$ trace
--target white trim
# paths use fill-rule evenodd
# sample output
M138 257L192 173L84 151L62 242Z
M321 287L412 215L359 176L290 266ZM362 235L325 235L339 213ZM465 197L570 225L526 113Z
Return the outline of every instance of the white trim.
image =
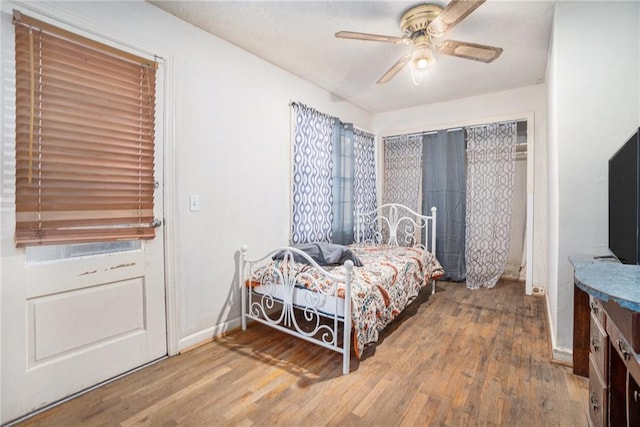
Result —
M241 327L241 318L237 318L199 331L185 337L180 338L177 345L178 353L198 345L203 344L223 335L228 332Z
M552 360L561 362L566 363L572 365L573 363L573 354L571 350L567 348L561 347L553 347Z
M2 351L2 329L0 326L0 378L2 378L2 355L4 354ZM3 110L1 108L0 110L2 113L0 119L0 135L4 134L3 133L6 117ZM3 402L2 399L2 387L0 383L0 424L3 420L2 413ZM0 242L0 283L2 276L2 270L3 260L2 245ZM0 42L0 63L2 63L4 56L3 48L4 46L4 42ZM2 319L2 289L0 289L0 319ZM0 90L0 98L5 100L4 93L4 83L3 86ZM3 26L2 19L0 19L0 35L3 34ZM2 200L2 204L4 204L4 200ZM0 193L0 199L2 198Z
M176 230L175 224L177 216L176 212L175 179L175 149L175 124L174 101L175 97L173 57L169 57L165 62L164 71L165 75L164 82L164 168L164 216L163 220L165 233L164 261L165 275L165 296L167 353L170 357L179 353L179 315L177 283Z
M527 115L527 171L526 194L526 229L525 233L526 239L526 265L525 288L525 295L533 295L533 277L534 265L533 261L534 255L534 212L535 196L534 192L535 186L535 126L534 113L532 112Z
M548 334L550 339L551 353L551 357L553 361L557 361L573 365L573 354L572 350L564 347L557 346L556 339L556 334L553 328L554 323L552 321L549 298L548 293L544 294L547 319Z

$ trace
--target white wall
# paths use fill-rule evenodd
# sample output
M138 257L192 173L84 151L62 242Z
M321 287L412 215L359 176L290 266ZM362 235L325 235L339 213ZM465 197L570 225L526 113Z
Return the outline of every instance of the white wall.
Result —
M547 77L549 92L549 236L549 309L557 350L572 348L573 272L567 257L577 253L602 254L608 250L608 179L607 160L628 138L638 128L640 111L639 72L639 3L632 2L559 2L555 12L551 54Z
M374 129L377 135L387 135L426 130L444 129L467 125L487 123L496 121L534 116L534 126L528 130L534 134L533 151L530 155L534 155L535 169L532 181L534 195L533 244L533 287L545 288L547 275L546 238L547 233L545 204L546 200L546 85L534 85L511 90L456 100L378 114L374 118Z
M119 2L94 2L70 2L24 3L26 14L31 7L59 20L78 23L98 34L165 59L168 72L168 112L172 120L168 133L174 147L172 159L175 175L171 178L174 209L168 217L175 239L175 277L170 278L177 290L179 348L184 348L239 324L238 291L234 288L237 253L242 243L248 245L250 254L260 255L268 249L288 243L290 208L290 101L299 101L364 129L372 130L372 116L367 112L337 98L333 95L222 40L202 31L143 1ZM198 212L189 212L188 207L189 194L200 195L202 209Z

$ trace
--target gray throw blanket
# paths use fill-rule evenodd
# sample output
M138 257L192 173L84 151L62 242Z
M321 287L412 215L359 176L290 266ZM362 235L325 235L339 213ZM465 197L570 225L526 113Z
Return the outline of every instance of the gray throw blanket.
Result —
M308 255L320 266L341 265L348 260L352 261L354 265L359 267L363 265L359 258L346 246L323 242L315 242L313 243L298 244L291 246L304 252ZM308 264L308 261L303 256L293 253L295 262ZM273 256L274 260L284 258L284 251L280 251Z

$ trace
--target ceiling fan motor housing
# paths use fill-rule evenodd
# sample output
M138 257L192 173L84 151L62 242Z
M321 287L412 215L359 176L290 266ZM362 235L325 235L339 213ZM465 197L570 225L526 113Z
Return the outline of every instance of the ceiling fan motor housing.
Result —
M410 38L414 33L425 32L429 24L442 12L443 8L435 4L422 4L409 9L401 16L400 25L402 31L405 36Z

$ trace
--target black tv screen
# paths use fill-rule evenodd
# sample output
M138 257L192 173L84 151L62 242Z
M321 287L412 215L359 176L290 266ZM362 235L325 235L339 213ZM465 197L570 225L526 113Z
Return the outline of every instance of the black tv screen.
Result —
M640 189L640 147L639 130L609 159L609 248L620 261L625 264L640 264L640 199L639 195Z

